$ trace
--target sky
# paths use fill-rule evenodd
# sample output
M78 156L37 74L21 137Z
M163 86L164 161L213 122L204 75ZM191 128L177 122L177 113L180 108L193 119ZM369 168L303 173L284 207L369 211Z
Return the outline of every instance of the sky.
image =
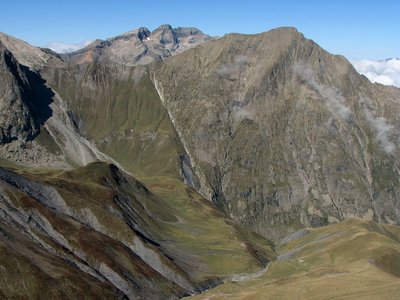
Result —
M230 32L247 33L257 33L281 26L294 26L307 37L315 41L331 53L344 55L349 59L366 59L379 60L394 57L400 57L400 0L361 1L355 0L295 1L273 0L221 1L217 0L189 1L172 0L162 1L154 0L150 1L120 0L109 1L97 0L71 0L67 1L57 0L12 0L0 0L0 31L17 37L37 46L48 46L53 43L60 43L75 46L98 38L103 39L143 26L153 30L161 24L170 24L174 27L183 26L194 26L213 36L220 36Z

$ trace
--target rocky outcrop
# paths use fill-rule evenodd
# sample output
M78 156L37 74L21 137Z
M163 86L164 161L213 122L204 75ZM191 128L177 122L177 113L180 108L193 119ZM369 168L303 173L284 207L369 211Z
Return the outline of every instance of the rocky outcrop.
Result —
M31 72L19 64L14 57L0 42L0 72L2 80L0 87L0 138L0 145L17 139L28 140L32 139L38 134L40 125L38 120L34 117L34 106L32 100L32 91L28 73Z
M92 147L89 142L79 135L78 124L74 123L66 105L48 86L40 74L19 63L11 52L6 49L0 42L0 72L3 84L0 85L0 94L1 98L0 107L1 111L0 118L0 155L7 159L27 166L63 168L73 166L80 166L94 161L98 159L107 160L107 158Z

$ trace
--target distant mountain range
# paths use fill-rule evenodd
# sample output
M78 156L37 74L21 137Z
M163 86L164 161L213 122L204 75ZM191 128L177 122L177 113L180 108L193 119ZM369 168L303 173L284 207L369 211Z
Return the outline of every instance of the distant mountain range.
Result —
M0 298L133 299L174 299L194 295L198 297L281 298L290 299L304 295L306 299L343 297L398 298L400 270L400 147L400 89L371 82L357 71L343 56L332 55L294 29L285 27L254 35L231 34L215 39L194 28L175 28L164 24L152 32L143 27L106 40L97 40L73 53L58 53L46 48L39 48L5 34L0 35ZM381 71L381 65L397 68L399 60L391 59L383 62L353 62L359 72Z
M63 54L62 56L65 61L69 63L77 63L79 64L95 60L99 60L108 63L126 65L124 66L142 65L147 64L154 60L165 58L175 54L181 53L193 47L210 40L210 36L204 34L196 28L177 28L173 29L170 25L163 25L151 32L147 28L143 27L106 40L97 40L86 46L86 47L71 54Z

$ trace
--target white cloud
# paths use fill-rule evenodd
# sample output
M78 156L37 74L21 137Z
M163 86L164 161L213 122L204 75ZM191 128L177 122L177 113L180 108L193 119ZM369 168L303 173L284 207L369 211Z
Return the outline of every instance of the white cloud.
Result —
M395 129L395 127L389 123L387 119L384 117L377 116L375 109L373 107L371 100L362 98L360 102L364 110L366 118L376 133L376 139L381 146L385 151L385 152L389 154L393 152L397 146L393 143L391 139Z
M66 53L73 52L85 47L91 43L93 41L91 40L88 40L78 43L69 44L57 42L53 42L46 45L46 47L58 53Z
M395 86L400 87L400 59L389 59L383 61L361 60L353 60L352 63L356 70L360 73L366 76L371 82L375 82L380 83L386 85L391 85Z
M346 99L342 96L339 90L335 87L325 86L318 83L315 77L313 70L309 68L303 64L298 64L294 66L294 72L304 81L311 87L320 94L322 98L331 110L332 112L337 114L343 119L349 119L352 113L352 112L346 103Z
M241 55L237 55L239 56L234 57L234 61L232 63L228 63L221 65L221 66L217 71L218 74L223 77L225 76L229 76L234 75L241 72L243 66L247 63L247 56Z

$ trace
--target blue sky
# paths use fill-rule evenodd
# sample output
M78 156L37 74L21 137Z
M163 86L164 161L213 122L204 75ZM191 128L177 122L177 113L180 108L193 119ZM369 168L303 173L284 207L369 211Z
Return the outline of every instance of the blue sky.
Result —
M257 1L253 0L241 1L187 1L156 1L116 0L112 1L74 0L65 1L57 0L14 0L10 1L0 0L0 30L39 46L45 46L52 42L75 43L98 38L103 39L143 26L153 30L161 24L169 23L173 26L194 26L211 35L222 35L229 32L252 33L262 32L280 26L293 26L327 50L335 54L342 54L351 59L381 59L400 56L400 0L362 1L355 0L287 1Z

